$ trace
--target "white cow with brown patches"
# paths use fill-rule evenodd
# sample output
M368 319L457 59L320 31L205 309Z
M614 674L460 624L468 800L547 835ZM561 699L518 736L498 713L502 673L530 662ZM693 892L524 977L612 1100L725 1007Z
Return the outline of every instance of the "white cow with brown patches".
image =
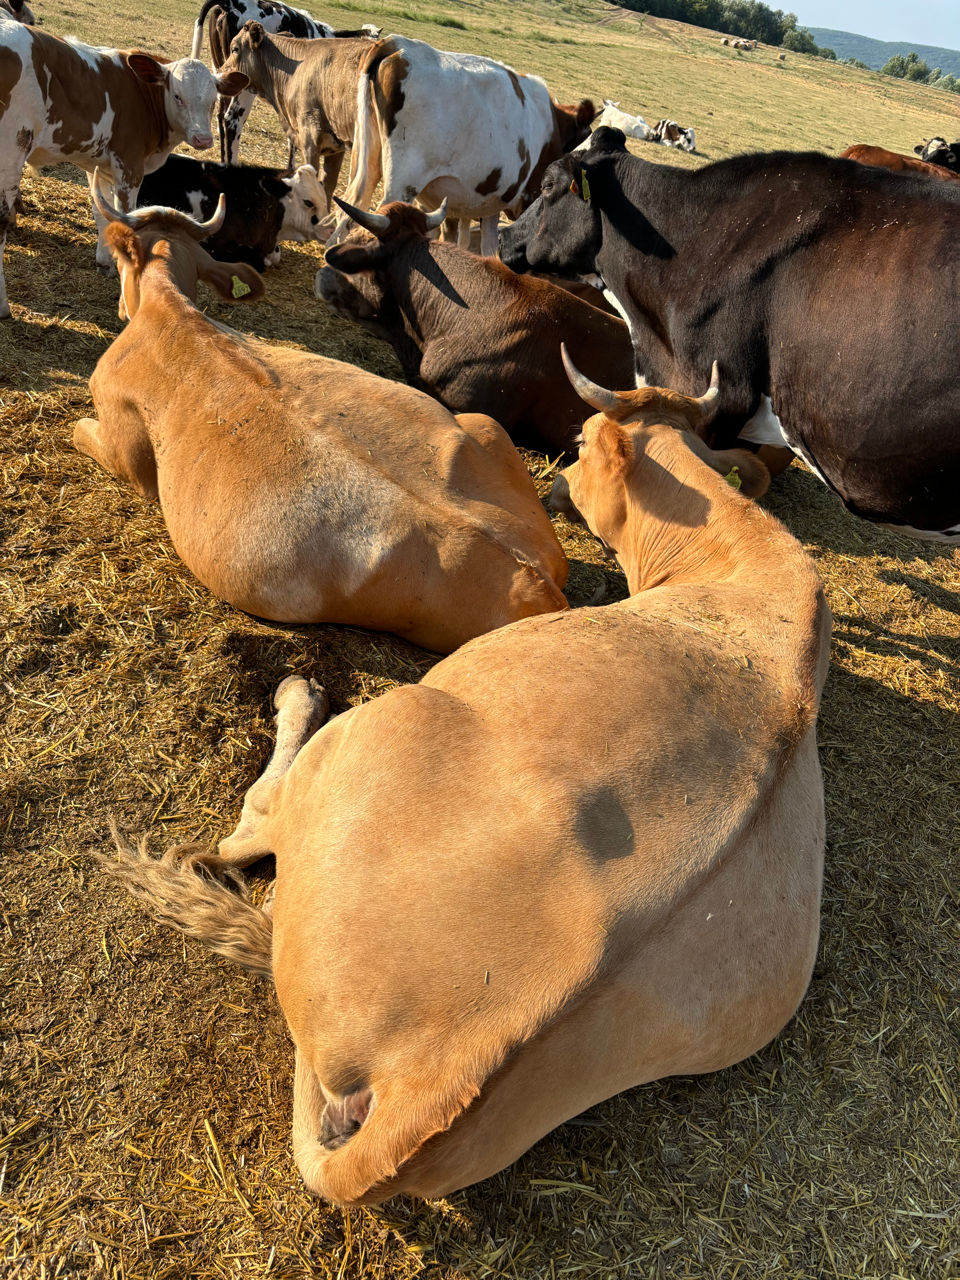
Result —
M218 94L230 96L246 86L246 78L238 74L215 77L202 62L189 58L169 63L142 52L88 46L9 21L0 21L0 319L10 315L1 261L10 217L25 164L40 166L67 161L91 174L98 167L114 188L116 201L123 210L133 207L143 175L159 167L175 147L185 141L200 151L213 145L209 122ZM104 220L95 212L98 228L97 265L110 266L110 256L102 238Z
M515 216L539 193L540 178L548 164L586 139L596 112L590 99L568 107L555 102L542 78L518 73L504 64L478 55L439 51L422 42L394 34L375 44L363 65L357 87L356 129L349 184L343 199L367 210L378 182L383 179L382 203L417 200L428 208L436 208L446 199L450 218L460 220L460 243L469 248L469 221L481 220L481 253L496 254L498 217L503 210ZM353 225L351 219L342 219L329 243L338 243Z

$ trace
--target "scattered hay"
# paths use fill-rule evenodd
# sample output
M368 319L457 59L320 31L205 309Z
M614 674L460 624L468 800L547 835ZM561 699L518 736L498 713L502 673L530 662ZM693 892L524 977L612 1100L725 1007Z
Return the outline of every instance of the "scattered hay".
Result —
M809 996L783 1036L743 1065L712 1076L661 1082L618 1097L553 1133L507 1172L447 1201L341 1214L308 1199L290 1159L291 1051L271 989L153 925L89 857L108 846L111 814L126 832L151 831L156 845L223 836L271 750L271 691L293 670L318 678L338 711L422 675L435 659L403 641L344 628L265 625L210 597L174 557L159 512L70 448L71 421L92 411L85 378L118 327L116 279L96 274L86 191L55 176L26 184L25 208L8 257L16 324L0 328L0 687L6 731L0 739L0 878L6 934L0 1095L0 1197L4 1275L178 1280L182 1277L563 1277L945 1277L960 1270L956 885L960 677L960 555L922 547L853 520L807 472L791 468L766 500L816 556L836 619L835 658L820 719L829 829L821 954ZM234 308L207 300L212 316L397 377L387 346L328 316L310 292L319 250L288 248L261 304ZM576 599L624 594L623 580L589 536L559 520ZM542 457L526 457L544 491L551 479Z

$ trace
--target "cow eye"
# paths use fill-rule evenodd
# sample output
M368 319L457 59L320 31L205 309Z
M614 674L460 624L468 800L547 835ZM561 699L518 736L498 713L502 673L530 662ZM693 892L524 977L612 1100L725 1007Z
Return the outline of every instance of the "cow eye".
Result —
M312 209L315 207L315 203L311 200L305 198L304 204L307 208Z
M179 105L183 105L183 101L182 97L179 93L175 93L174 98L175 96L175 102Z

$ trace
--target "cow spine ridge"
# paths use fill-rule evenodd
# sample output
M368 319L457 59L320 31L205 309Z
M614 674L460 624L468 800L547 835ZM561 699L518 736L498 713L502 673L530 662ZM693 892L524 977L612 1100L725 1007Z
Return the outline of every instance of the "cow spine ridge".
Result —
M112 833L119 857L115 860L98 854L98 860L106 871L123 881L129 891L143 902L159 921L203 943L208 949L261 976L272 980L272 917L252 902L245 882L238 872L198 843L170 847L159 859L150 854L145 837L134 847L113 828Z

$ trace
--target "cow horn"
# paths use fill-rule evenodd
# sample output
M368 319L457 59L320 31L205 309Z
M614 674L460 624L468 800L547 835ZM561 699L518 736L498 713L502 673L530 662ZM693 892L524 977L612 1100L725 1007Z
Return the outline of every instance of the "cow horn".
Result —
M714 359L712 366L710 386L703 396L695 399L695 403L700 406L704 421L709 421L715 414L718 408L719 388L719 363Z
M132 224L126 215L112 205L106 198L101 189L103 178L100 168L96 167L94 171L94 178L91 193L94 205L98 212L109 222L121 222L128 226Z
M448 200L445 198L439 208L432 213L426 214L425 218L427 230L432 230L440 226L447 214Z
M190 219L202 239L215 234L221 229L226 217L226 199L225 194L220 192L217 206L213 214L208 220L201 222L195 219Z
M561 343L561 355L566 373L575 391L584 402L601 412L606 412L618 407L620 402L616 393L606 389L591 381L577 369L570 358L565 345Z
M335 195L334 200L340 208L362 228L378 237L390 230L390 218L386 215L363 211L356 207L349 204Z

